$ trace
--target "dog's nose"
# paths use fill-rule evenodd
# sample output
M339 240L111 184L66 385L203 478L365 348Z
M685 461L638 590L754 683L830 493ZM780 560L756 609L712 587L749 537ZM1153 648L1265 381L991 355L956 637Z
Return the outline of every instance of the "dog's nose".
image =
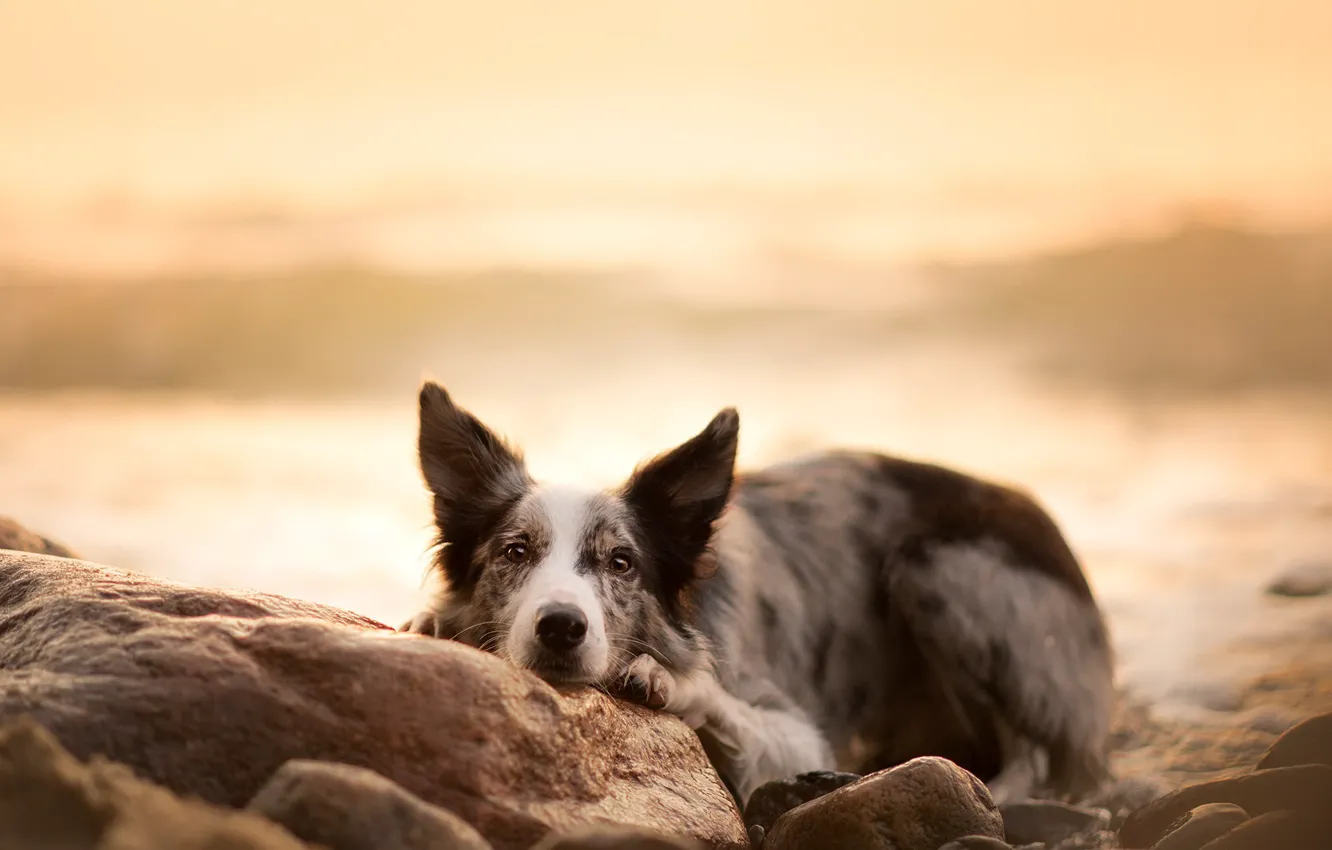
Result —
M579 608L569 605L559 605L545 608L540 611L536 623L536 634L543 646L550 650L558 652L566 652L575 648L582 643L587 631L587 618Z

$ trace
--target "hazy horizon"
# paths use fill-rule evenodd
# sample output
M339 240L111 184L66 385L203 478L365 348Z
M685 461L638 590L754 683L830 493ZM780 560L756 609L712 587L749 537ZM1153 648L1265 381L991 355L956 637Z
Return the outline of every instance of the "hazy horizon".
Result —
M200 0L187 4L13 0L0 13L0 258L8 264L138 268L305 250L313 240L352 246L401 265L480 265L513 255L538 263L685 260L727 268L774 243L852 260L1010 255L1068 241L1157 227L1183 209L1219 210L1265 227L1305 226L1332 218L1332 111L1323 108L1332 89L1332 7L1312 0L1130 2L907 3L854 0L650 4L575 0L557 6L514 0L481 6L401 0L372 4L355 0ZM283 217L299 223L296 248L266 231L261 248L233 245L235 225Z

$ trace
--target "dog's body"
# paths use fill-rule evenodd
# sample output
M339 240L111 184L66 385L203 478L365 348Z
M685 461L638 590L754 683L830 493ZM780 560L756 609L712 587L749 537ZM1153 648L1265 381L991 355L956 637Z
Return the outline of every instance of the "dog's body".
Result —
M1103 777L1111 695L1111 655L1103 621L1077 562L1052 520L1029 497L943 468L867 453L829 453L733 478L738 418L726 410L694 439L642 466L619 491L585 492L543 487L530 480L519 456L433 384L422 391L421 461L434 498L447 588L434 607L408 624L413 630L468 642L499 653L549 679L618 688L681 717L697 730L719 771L742 802L762 782L818 769L874 770L925 754L947 756L983 777L999 799L1025 796L1044 783L1055 794L1085 791Z

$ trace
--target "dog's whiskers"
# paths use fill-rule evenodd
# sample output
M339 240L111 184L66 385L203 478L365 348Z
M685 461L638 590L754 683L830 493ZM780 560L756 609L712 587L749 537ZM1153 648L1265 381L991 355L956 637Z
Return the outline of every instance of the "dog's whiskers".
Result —
M453 640L458 640L464 634L475 629L492 626L497 626L502 628L505 625L500 621L492 620L477 623L467 627L456 633L452 637Z

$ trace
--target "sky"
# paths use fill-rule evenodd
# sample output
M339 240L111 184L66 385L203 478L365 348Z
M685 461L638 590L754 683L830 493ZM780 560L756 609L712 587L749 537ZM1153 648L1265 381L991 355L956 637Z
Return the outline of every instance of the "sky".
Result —
M7 0L0 5L0 203L23 206L121 196L165 203L201 204L262 199L319 204L461 184L526 191L568 185L637 192L688 187L876 187L929 193L1150 192L1166 200L1217 199L1299 208L1326 200L1332 189L1332 5L1322 0L945 0L941 2L744 0L499 0L483 3L410 0Z

